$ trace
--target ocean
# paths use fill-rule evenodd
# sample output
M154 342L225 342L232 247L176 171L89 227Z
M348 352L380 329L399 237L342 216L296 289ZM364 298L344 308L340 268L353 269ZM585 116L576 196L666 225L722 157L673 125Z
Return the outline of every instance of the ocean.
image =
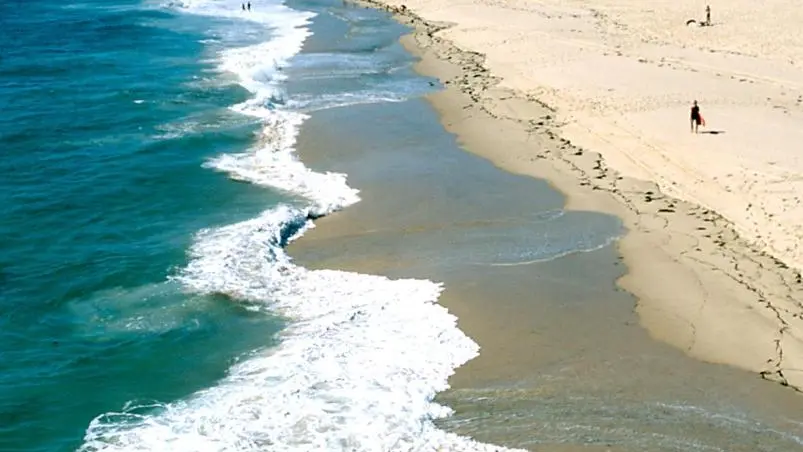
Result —
M348 186L346 174L312 170L296 157L294 146L301 125L316 111L374 102L397 102L435 90L435 83L412 72L412 58L396 42L405 30L384 14L334 1L256 2L245 12L238 1L188 1L170 3L125 1L10 3L0 5L2 59L0 63L0 141L3 145L0 186L5 208L0 224L0 310L0 450L362 450L398 450L447 445L473 450L482 446L436 429L431 421L449 411L430 401L456 367L477 354L477 346L455 327L455 318L435 303L442 285L426 280L398 280L333 270L311 271L295 265L283 248L313 226L313 220L360 201L359 190ZM426 355L410 352L426 346Z
M231 0L99 0L0 4L0 145L0 194L4 208L0 232L0 451L504 451L491 443L534 448L577 444L640 450L789 450L802 444L796 403L781 410L788 393L760 388L751 375L696 362L649 339L632 318L634 302L613 285L623 271L613 244L623 231L619 219L597 213L564 211L564 198L541 180L511 175L462 150L423 97L441 88L437 82L413 72L414 59L397 41L409 30L384 13L333 0L252 0L250 10ZM464 330L482 333L484 354Z

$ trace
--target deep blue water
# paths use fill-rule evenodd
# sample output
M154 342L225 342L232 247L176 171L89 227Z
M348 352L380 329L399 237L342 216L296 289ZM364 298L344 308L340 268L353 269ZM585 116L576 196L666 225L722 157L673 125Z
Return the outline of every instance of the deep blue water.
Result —
M397 101L432 89L429 81L412 73L411 58L396 42L405 29L384 14L329 0L301 0L290 6L317 14L296 31L284 22L299 19L273 2L257 2L252 16L242 16L237 1L215 0L165 4L154 1L10 2L0 3L0 150L0 201L4 206L0 229L0 451L94 450L124 444L105 427L124 431L146 417L153 419L221 382L235 365L273 347L286 322L265 309L255 309L247 291L267 281L279 246L303 223L304 217L282 225L247 222L281 204L303 208L302 199L349 189L341 182L294 167L249 160L249 153L282 151L293 116L269 116L276 107L306 112L366 102ZM191 433L174 421L170 438L182 437L183 450L193 449ZM204 229L224 235L223 246L201 249ZM192 290L184 283L190 267L200 272L193 281L199 286L210 280L210 290ZM161 450L164 440L145 431L126 446L150 437L155 443L141 447ZM198 420L204 413L191 407L181 419ZM299 42L306 42L302 53L289 64ZM249 409L249 400L239 400L238 412ZM283 76L294 82L278 91ZM243 55L225 53L232 49L247 49ZM310 29L306 41L297 31ZM219 160L231 154L245 159ZM334 207L350 203L335 199Z
M90 421L101 412L118 410L131 400L172 400L202 388L224 375L234 358L247 351L269 344L280 323L269 316L252 314L225 299L187 294L165 278L187 261L186 251L197 230L251 217L281 198L264 188L231 183L226 176L200 167L205 159L217 154L241 150L252 141L257 121L228 111L228 107L249 97L240 86L203 83L213 67L208 50L200 41L227 27L225 21L182 14L135 2L44 2L3 2L0 11L2 59L0 63L0 150L0 200L3 206L0 228L0 450L69 450L78 446Z

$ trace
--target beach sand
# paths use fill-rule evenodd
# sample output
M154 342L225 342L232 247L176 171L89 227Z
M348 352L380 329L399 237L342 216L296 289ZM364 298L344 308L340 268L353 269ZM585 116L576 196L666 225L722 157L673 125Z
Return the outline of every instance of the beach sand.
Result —
M438 301L457 317L458 327L481 345L480 355L459 368L449 381L452 388L437 395L437 401L455 409L455 414L437 422L442 428L490 443L542 451L722 451L739 452L796 450L803 438L803 400L787 388L760 380L757 375L727 366L704 363L650 337L638 323L632 295L616 287L614 282L627 271L612 239L622 233L622 223L614 216L580 209L564 210L566 199L541 179L513 174L495 167L486 159L464 152L439 123L439 115L421 98L405 102L371 104L315 112L305 124L297 144L300 157L312 168L347 173L349 184L361 190L361 202L316 221L316 226L288 248L295 262L309 268L346 270L398 278L421 278L443 283L445 290ZM493 141L511 146L519 136L493 118L479 116L478 127L499 128L512 142ZM609 197L603 190L588 191L602 202Z
M800 233L802 210L798 200L801 166L794 152L803 137L800 89L803 81L803 37L795 31L801 12L774 2L758 4L740 1L712 7L714 27L686 27L685 20L701 16L690 1L649 3L630 1L517 2L426 0L368 2L389 9L417 30L405 43L423 58L417 70L445 81L447 90L429 97L448 130L456 134L464 147L509 171L544 178L569 197L569 208L601 211L621 217L629 232L618 246L629 271L618 283L637 297L636 312L651 335L705 361L733 365L797 389L803 388L803 335ZM688 107L693 98L700 102L710 133L696 135L689 132Z

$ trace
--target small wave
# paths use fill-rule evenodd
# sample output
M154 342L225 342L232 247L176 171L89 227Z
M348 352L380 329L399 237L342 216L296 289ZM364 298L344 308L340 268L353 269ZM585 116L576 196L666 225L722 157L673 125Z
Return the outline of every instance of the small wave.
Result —
M478 354L478 346L456 328L456 318L436 303L442 285L422 280L391 280L383 277L328 270L310 271L292 264L282 247L312 225L308 211L282 205L252 220L200 232L190 252L194 259L176 279L195 293L220 294L257 303L292 320L278 347L258 352L233 368L221 383L185 401L143 409L139 407L99 416L91 423L82 452L158 450L168 443L176 450L219 451L251 451L275 449L305 451L336 450L380 451L432 450L479 451L499 450L437 429L432 420L450 414L450 410L431 401L436 393L447 388L447 379L457 367Z
M230 74L222 74L217 71L214 73L207 76L194 76L191 81L185 82L184 87L193 92L213 92L234 87L235 85L239 90L241 86L238 79Z
M289 108L305 112L310 112L347 106L387 102L403 102L413 97L425 95L433 90L434 82L402 79L359 90L335 93L310 95L302 94L285 101L285 105Z
M346 176L338 173L318 173L311 170L295 157L294 148L297 133L306 116L299 113L284 111L277 111L264 119L265 124L257 145L252 151L236 154L224 154L210 160L204 166L228 173L234 179L272 187L303 197L312 202L311 212L319 217L359 201L358 191L346 185Z
M160 133L152 137L156 140L169 140L181 138L187 135L196 133L201 129L201 125L197 122L193 121L186 121L184 122L170 123L157 126L154 128Z
M67 307L77 331L81 336L101 341L107 341L131 334L161 334L176 329L198 328L200 326L194 317L202 308L196 300L176 304L173 300L181 291L179 284L164 282L132 288L112 288L97 292L86 298L72 301Z
M527 260L507 262L499 262L484 264L485 265L497 267L523 266L552 261L575 254L597 251L606 247L616 242L619 238L619 236L604 237L601 241L591 242L584 242L574 245L573 247L562 250L555 251L551 254L540 256L536 258Z
M367 87L345 91L320 94L297 94L284 101L285 107L306 112L310 112L346 106L386 102L403 102L415 97L423 96L433 91L437 85L434 81L418 77L412 78L405 76L396 76L392 80L373 83Z
M299 96L289 101L287 105L292 108L306 112L311 112L348 106L386 102L401 102L407 100L407 96L402 95L391 91L366 91L362 92L349 92L338 94L327 94L315 96Z
M253 122L239 116L231 115L227 116L216 114L205 116L190 117L177 121L158 125L154 128L158 133L151 137L155 140L169 140L178 139L193 135L216 131L221 132L231 131L236 128L251 124Z
M368 74L381 74L392 73L411 66L413 60L400 62L395 58L386 55L382 53L360 54L342 52L338 53L311 53L303 54L294 60L293 65L289 70L295 80L309 80L354 77L362 77Z

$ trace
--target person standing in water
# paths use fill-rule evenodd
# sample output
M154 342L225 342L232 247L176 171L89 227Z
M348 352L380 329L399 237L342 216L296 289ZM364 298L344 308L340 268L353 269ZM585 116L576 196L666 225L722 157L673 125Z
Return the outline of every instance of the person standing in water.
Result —
M698 128L702 121L702 118L700 114L700 109L696 100L692 104L690 115L691 127L691 131L694 133L698 133Z
M247 10L250 11L251 9L251 5L250 0L247 4Z
M243 11L247 10L246 9L246 6L244 2L241 6Z

